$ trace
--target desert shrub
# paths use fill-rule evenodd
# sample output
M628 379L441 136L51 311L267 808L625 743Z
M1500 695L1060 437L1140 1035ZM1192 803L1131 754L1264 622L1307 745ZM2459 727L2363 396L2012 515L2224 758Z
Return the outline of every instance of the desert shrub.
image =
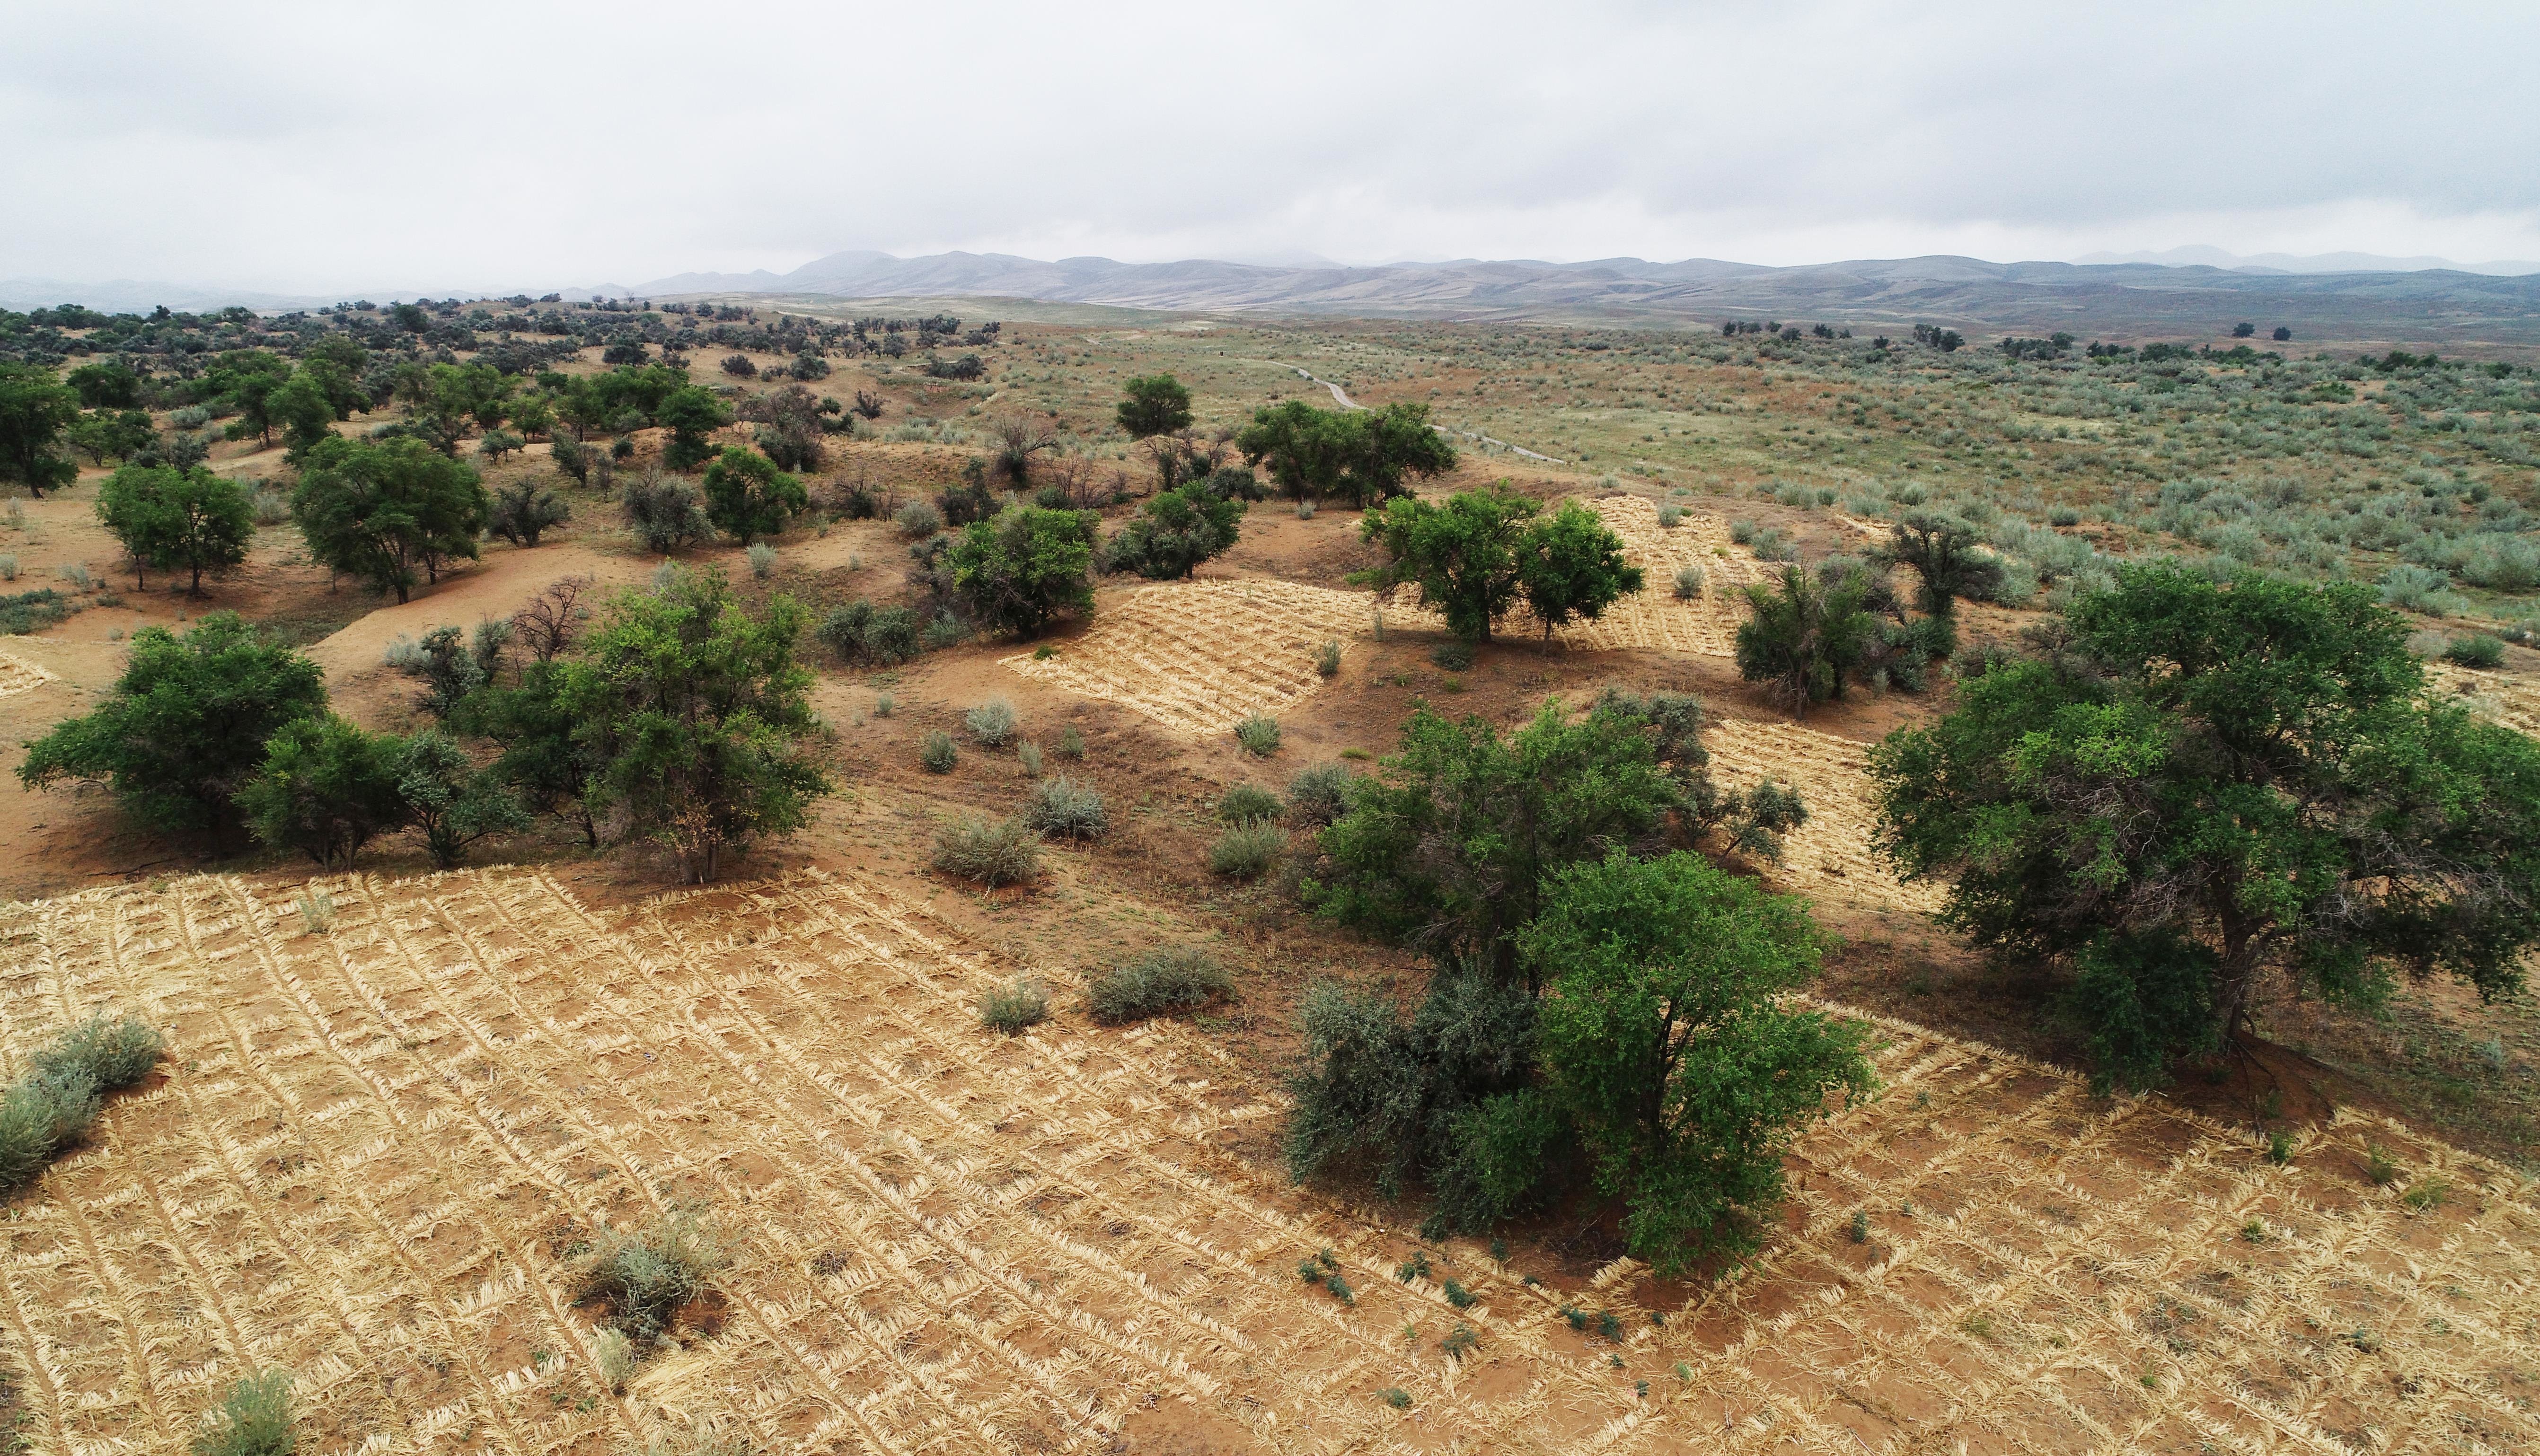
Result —
M940 652L958 647L968 640L969 634L968 628L949 611L939 610L920 632L918 642L923 651Z
M666 1333L680 1306L702 1296L729 1260L718 1235L700 1212L679 1209L659 1215L638 1230L605 1232L588 1253L576 1278L576 1298L599 1298L607 1304L610 1325L639 1342Z
M1747 545L1755 539L1759 529L1756 523L1750 520L1741 520L1731 521L1729 532L1732 542L1739 545Z
M1091 787L1074 782L1063 774L1036 782L1023 816L1032 828L1044 834L1089 840L1100 836L1107 827L1106 810L1100 794Z
M1088 1004L1096 1020L1111 1024L1203 1006L1232 993L1232 978L1209 951L1196 945L1160 947L1103 973L1088 989Z
M39 1076L85 1077L102 1093L128 1087L145 1077L164 1052L164 1036L135 1016L109 1018L101 1011L71 1025L30 1060L34 1071Z
M2441 653L2445 659L2462 666L2478 669L2492 669L2502 666L2504 659L2504 643L2496 637L2484 634L2472 634L2450 639Z
M1277 863L1286 846L1286 836L1274 822L1253 821L1231 826L1211 845L1209 863L1212 872L1231 878L1247 879L1256 877Z
M1254 714L1238 722L1235 728L1235 734L1241 747L1247 752L1257 757L1267 757L1279 751L1282 739L1281 729L1276 720L1262 714Z
M765 581L771 577L780 555L776 549L763 543L752 543L744 554L754 580Z
M1024 978L1019 978L984 992L977 1005L982 1025L1009 1035L1016 1035L1047 1018L1049 1004L1048 991L1039 982Z
M593 1341L595 1352L603 1383L612 1392L621 1391L636 1370L638 1355L634 1344L622 1331L603 1326L595 1333Z
M1661 528L1671 529L1680 523L1685 513L1681 506L1671 503L1658 505L1656 510L1657 520Z
M1018 745L1017 752L1018 762L1027 777L1038 779L1042 776L1044 767L1044 752L1036 742L1025 741Z
M2382 578L2378 586L2378 597L2386 604L2439 618L2450 614L2458 601L2449 591L2449 579L2443 572L2427 567L2403 564L2391 568Z
M1436 665L1449 672L1460 672L1470 669L1475 659L1473 645L1457 640L1441 644L1430 652L1430 660Z
M1673 593L1679 599L1692 599L1701 595L1705 580L1705 574L1699 566L1688 565L1678 569L1673 578Z
M620 504L624 521L649 551L665 555L708 539L713 531L695 486L651 468L622 487Z
M1239 784L1229 790L1221 798L1217 807L1218 818L1230 823L1248 823L1277 817L1282 807L1279 798L1268 791L1250 784Z
M189 1448L193 1456L289 1456L296 1448L297 1437L291 1415L291 1376L277 1367L231 1383L205 1426L192 1439Z
M2540 548L2522 537L2497 533L2484 533L2472 538L2462 554L2459 571L2463 579L2479 587L2509 593L2527 592L2540 584Z
M933 862L936 867L991 889L1035 878L1040 871L1040 837L1021 815L996 820L977 813L965 813L938 829Z
M1000 697L990 699L967 710L963 718L964 727L975 740L991 748L1004 746L1014 738L1018 728L1018 717L1011 703Z
M1037 636L1062 614L1091 612L1094 602L1091 578L1099 517L1091 511L1050 511L1019 504L964 528L948 553L953 587L973 621L987 630L1025 639Z
M0 1091L0 1194L9 1193L37 1176L59 1149L84 1136L100 1111L100 1092L94 1079L75 1071L57 1075L30 1074Z
M736 353L725 357L720 363L720 367L725 373L741 378L754 378L759 372L754 362L742 354Z
M1325 762L1308 766L1298 773L1290 783L1287 810L1300 823L1312 825L1333 823L1346 809L1349 788L1355 777L1344 763Z
M1314 658L1314 665L1318 675L1327 678L1335 677L1339 672L1342 662L1342 647L1336 639L1328 639L1317 648Z
M944 528L944 516L933 504L922 501L911 501L901 507L894 518L895 524L904 537L914 540L935 535Z
M859 598L829 611L815 635L845 661L888 667L913 659L919 655L919 626L915 613L905 606L878 606Z
M941 774L951 772L956 760L955 745L951 735L937 728L928 732L922 742L921 753L921 764L930 772Z

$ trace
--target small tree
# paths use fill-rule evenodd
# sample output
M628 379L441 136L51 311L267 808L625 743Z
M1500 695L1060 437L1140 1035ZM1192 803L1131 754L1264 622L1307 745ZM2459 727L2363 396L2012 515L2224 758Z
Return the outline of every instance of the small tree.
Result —
M1376 410L1350 414L1345 432L1349 449L1342 490L1355 506L1370 508L1405 493L1407 477L1432 477L1454 469L1458 456L1444 435L1431 426L1427 404L1397 402Z
M489 532L519 546L530 549L538 545L543 531L570 519L570 506L552 491L526 480L505 487L494 495L487 522Z
M77 391L57 381L51 369L37 365L0 362L0 480L13 480L26 486L32 496L40 499L45 490L76 479L76 464L56 451L60 438L79 419L80 401Z
M1094 602L1091 574L1099 515L1017 504L989 520L972 522L953 542L950 554L953 589L967 604L974 620L991 629L1024 639L1040 634L1057 616L1070 611L1091 612Z
M1361 522L1362 539L1377 542L1391 559L1393 578L1417 584L1422 605L1441 612L1457 637L1489 641L1493 620L1515 600L1520 582L1520 544L1537 504L1496 485L1488 490L1457 493L1441 506L1409 497L1390 500L1381 512L1370 512Z
M580 732L581 726L565 700L566 662L542 658L529 663L513 686L493 685L481 689L468 703L468 725L498 744L502 751L488 772L514 792L516 801L529 812L552 814L575 826L594 850L600 846L600 825L592 796L592 784L604 765L598 742Z
M311 450L334 434L332 427L338 418L335 406L321 381L305 369L287 380L269 394L267 411L273 422L285 431L288 460L296 464L304 460Z
M109 698L84 717L62 723L31 746L18 772L24 786L38 790L64 779L106 784L127 812L161 830L220 830L233 823L232 797L263 760L265 741L289 722L324 711L323 677L316 663L268 641L234 613L209 613L181 639L163 627L146 627L133 634L128 664Z
M232 440L257 439L261 445L270 447L272 430L279 422L273 408L274 396L291 375L290 362L266 350L235 350L222 353L204 375L206 386L238 413L226 432Z
M1132 378L1124 384L1124 395L1114 414L1121 429L1134 440L1174 433L1189 428L1193 418L1188 390L1170 374Z
M238 804L257 838L270 846L300 850L327 868L348 867L368 841L407 823L408 811L398 786L405 744L392 734L371 734L332 713L300 719L284 726L268 743L261 771L239 792Z
M594 764L586 794L595 812L610 816L622 838L649 840L670 849L689 882L712 880L726 854L766 836L790 833L806 822L811 802L832 788L804 743L820 727L807 697L813 676L794 659L803 611L789 596L776 596L761 619L736 603L724 576L674 570L661 590L618 595L582 658L562 663L557 700Z
M1807 704L1843 696L1845 678L1877 639L1877 620L1862 607L1862 587L1856 577L1828 586L1798 565L1784 567L1776 584L1749 584L1742 589L1751 615L1737 630L1734 653L1741 677L1766 684L1797 718L1803 719Z
M627 482L621 493L621 510L624 520L650 551L666 554L709 538L713 529L693 486L653 466L647 466L643 474Z
M1218 497L1204 481L1162 493L1146 502L1139 517L1109 538L1102 557L1105 571L1134 573L1156 581L1187 578L1196 566L1230 549L1238 538L1239 522L1247 508L1245 501Z
M494 772L478 770L457 743L437 728L422 729L404 742L397 766L396 791L408 818L424 830L428 851L437 869L457 867L467 846L487 836L525 832L530 825L530 817Z
M710 391L694 384L675 388L663 398L654 417L672 434L664 451L664 462L671 469L685 471L706 460L715 452L710 441L712 433L732 423L732 411Z
M1518 541L1518 587L1531 611L1541 623L1547 644L1556 629L1575 618L1595 620L1615 599L1644 588L1644 571L1624 561L1623 544L1596 513L1573 501L1528 527Z
M1958 597L1991 595L2003 579L2003 564L1982 546L1974 527L1951 517L1917 511L1892 526L1890 538L1874 556L1883 564L1904 566L1913 572L1918 582L1916 608L1939 619L1952 617Z
M140 376L120 363L108 361L82 365L69 371L62 381L76 392L82 405L93 410L131 409L139 403Z
M1616 853L1599 863L1574 865L1551 875L1541 916L1521 936L1524 956L1550 988L1537 1019L1538 1046L1553 1096L1578 1126L1594 1156L1598 1189L1625 1202L1623 1233L1630 1250L1665 1278L1715 1250L1752 1247L1758 1220L1784 1194L1783 1157L1799 1127L1827 1114L1830 1094L1847 1107L1877 1087L1864 1050L1866 1028L1778 1005L1777 998L1813 978L1824 939L1802 905L1680 851L1651 862Z
M798 477L780 469L764 455L741 448L725 448L706 469L703 480L708 519L744 547L760 535L780 535L793 516L808 508L808 495Z
M123 544L137 566L190 573L189 594L200 596L203 573L224 571L243 563L255 528L252 509L243 486L199 466L183 469L127 465L116 471L101 487L96 510L102 523Z
M1279 490L1298 500L1313 500L1338 491L1353 454L1354 433L1341 413L1319 409L1296 399L1257 409L1251 422L1236 434L1235 444L1249 464L1265 466Z
M409 601L419 566L434 581L443 558L479 556L476 537L485 523L489 501L475 470L411 438L366 443L333 437L310 451L291 508L315 560L383 591L393 591L399 603Z

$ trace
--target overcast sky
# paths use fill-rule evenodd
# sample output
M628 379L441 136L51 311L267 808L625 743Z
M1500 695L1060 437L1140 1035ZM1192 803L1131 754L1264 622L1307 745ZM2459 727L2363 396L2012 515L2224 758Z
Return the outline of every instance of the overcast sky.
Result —
M298 293L543 289L706 269L781 271L841 248L1172 258L1715 257L1779 264L1950 251L2003 260L2208 243L2233 250L2540 258L2540 6L2514 5L2056 5L1331 4L740 3L127 4L12 0L0 83L0 277L133 278Z

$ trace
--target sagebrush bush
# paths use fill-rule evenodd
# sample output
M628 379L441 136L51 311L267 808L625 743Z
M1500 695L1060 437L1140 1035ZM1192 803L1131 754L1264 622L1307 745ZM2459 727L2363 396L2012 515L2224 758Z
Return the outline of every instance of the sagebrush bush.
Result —
M635 1341L647 1340L667 1331L678 1308L706 1293L713 1276L730 1262L719 1237L705 1216L695 1210L676 1210L662 1214L636 1230L603 1233L585 1258L575 1285L575 1298L599 1298L608 1306L609 1323Z
M1010 1035L1015 1035L1044 1020L1048 1014L1049 998L1046 988L1036 981L1020 978L990 989L981 995L978 1008L982 1025Z
M2459 665L2482 670L2500 667L2504 661L2504 644L2499 638L2485 634L2472 634L2450 639L2445 645L2442 655L2445 659Z
M1232 993L1232 978L1211 953L1198 945L1158 947L1097 977L1088 989L1088 1006L1097 1020L1111 1024L1206 1005Z
M1315 653L1314 664L1317 674L1327 679L1336 676L1342 664L1342 647L1336 639L1326 639Z
M621 493L621 509L626 523L649 551L664 555L710 538L713 530L696 488L685 481L649 469L643 475L626 483Z
M772 546L761 542L752 544L746 549L745 556L754 580L766 581L771 577L779 558L779 552Z
M12 1191L36 1177L59 1149L85 1136L101 1109L97 1084L85 1075L53 1076L36 1074L20 1078L0 1093L0 1194Z
M1044 752L1037 743L1027 741L1019 744L1017 750L1018 762L1028 778L1039 779L1044 770Z
M934 535L943 529L943 515L933 504L923 501L911 501L900 508L893 520L903 536L913 539L920 539Z
M1346 810L1348 790L1355 777L1345 765L1338 762L1323 762L1304 768L1290 781L1288 810L1292 817L1302 824L1318 825L1331 823Z
M203 1429L189 1442L193 1456L288 1456L297 1448L291 1411L291 1379L288 1372L275 1367L231 1383Z
M36 1074L46 1075L86 1075L102 1093L130 1086L146 1076L164 1052L164 1036L134 1016L111 1018L101 1012L90 1016L59 1033L55 1040L31 1059Z
M928 623L919 635L920 646L927 652L941 652L959 646L968 639L968 629L948 611L939 611Z
M1275 818L1282 808L1278 797L1252 784L1239 784L1227 791L1218 803L1217 814L1220 819L1232 823L1243 823Z
M1286 836L1273 822L1255 821L1229 827L1210 848L1209 862L1212 872L1232 878L1246 879L1256 877L1274 866L1285 849Z
M964 726L975 740L991 748L1004 746L1015 737L1019 720L1011 703L1002 697L990 699L967 710L964 715Z
M1105 808L1100 793L1062 774L1035 783L1024 811L1025 822L1043 834L1090 840L1100 836L1108 826Z
M1688 565L1678 569L1673 578L1673 593L1679 599L1693 599L1701 594L1705 580L1705 574L1699 566Z
M1235 728L1235 735L1244 750L1258 757L1267 757L1277 752L1281 745L1282 734L1278 722L1264 715L1254 714L1240 721Z
M1061 757L1072 760L1081 760L1086 756L1087 746L1081 731L1075 725L1071 724L1063 728L1053 750Z
M950 772L954 766L956 759L956 748L950 734L938 729L929 731L923 740L921 748L921 763L927 771L940 774Z
M1040 837L1021 814L998 820L978 813L965 813L938 829L933 862L936 867L990 889L1036 878L1040 868Z

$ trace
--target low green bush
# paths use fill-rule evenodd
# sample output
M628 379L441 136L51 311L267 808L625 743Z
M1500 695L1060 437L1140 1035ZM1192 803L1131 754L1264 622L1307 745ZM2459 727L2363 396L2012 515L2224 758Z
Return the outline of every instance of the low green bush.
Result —
M923 740L921 748L921 763L927 771L940 774L951 772L956 761L956 748L950 734L938 729L929 731Z
M2504 663L2504 643L2496 637L2485 634L2473 634L2451 639L2443 649L2443 658L2458 665L2482 670L2498 668Z
M1104 973L1089 987L1088 1004L1096 1020L1111 1024L1203 1006L1232 993L1232 978L1210 952L1200 946L1163 946Z
M1026 823L1043 834L1090 840L1100 836L1107 827L1107 816L1100 793L1062 774L1035 783L1023 813Z
M1049 1000L1047 990L1038 982L1021 978L984 992L979 1003L979 1015L983 1025L1008 1035L1016 1035L1047 1018Z
M1242 748L1255 756L1266 757L1276 753L1281 745L1282 734L1278 722L1264 715L1254 714L1235 725L1235 734Z
M1282 806L1279 798L1268 791L1247 783L1235 786L1226 792L1217 804L1217 816L1227 823L1244 823L1278 817Z
M1330 824L1346 811L1349 787L1356 777L1343 763L1323 762L1302 769L1290 783L1287 811L1300 823L1311 825Z
M665 1213L637 1230L604 1233L584 1260L575 1286L575 1298L598 1298L607 1305L611 1325L638 1342L666 1332L679 1307L706 1293L713 1276L730 1263L721 1240L703 1214L691 1209Z
M287 1371L277 1368L240 1379L229 1387L207 1425L190 1441L191 1456L289 1456L296 1448L297 1438L291 1416L291 1379Z
M938 829L933 862L936 867L988 888L1026 881L1038 876L1040 838L1022 815L995 820L981 814L965 813Z
M1212 872L1232 878L1246 879L1256 877L1272 867L1285 849L1285 834L1272 822L1256 821L1228 828L1210 848L1209 862Z

